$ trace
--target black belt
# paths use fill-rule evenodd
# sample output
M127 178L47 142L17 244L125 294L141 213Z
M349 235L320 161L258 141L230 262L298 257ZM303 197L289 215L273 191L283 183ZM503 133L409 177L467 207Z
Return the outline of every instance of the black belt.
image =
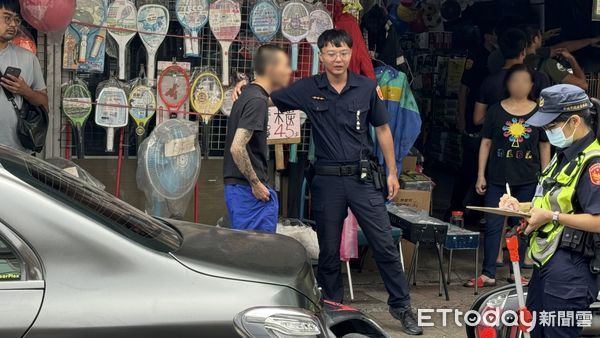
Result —
M359 175L360 170L358 164L352 164L350 165L330 165L326 166L320 165L315 166L315 175L328 176L352 176Z

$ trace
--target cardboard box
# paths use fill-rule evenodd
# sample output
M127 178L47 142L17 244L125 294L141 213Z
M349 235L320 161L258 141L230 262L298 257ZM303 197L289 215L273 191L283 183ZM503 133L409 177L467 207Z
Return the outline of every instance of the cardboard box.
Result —
M429 214L431 207L431 200L432 194L430 191L412 190L408 190L400 189L394 201L396 204L408 206L420 210L427 211Z
M411 171L416 171L417 167L417 156L409 156L411 155L404 157L401 170L402 172Z

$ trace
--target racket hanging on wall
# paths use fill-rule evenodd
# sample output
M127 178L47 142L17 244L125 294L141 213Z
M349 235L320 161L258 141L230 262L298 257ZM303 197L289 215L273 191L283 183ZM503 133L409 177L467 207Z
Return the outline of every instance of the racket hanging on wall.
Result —
M320 3L310 12L310 26L308 35L306 37L307 42L311 45L313 53L312 54L312 69L311 74L314 75L318 74L319 68L319 51L317 43L319 36L325 31L333 28L334 26L333 21L330 15L323 7Z
M137 33L137 10L133 2L129 0L116 0L108 7L107 22L108 32L118 45L118 55L119 73L118 77L121 81L126 79L126 51L128 43L132 40Z
M264 43L270 41L277 33L280 27L281 15L279 7L270 0L259 0L253 7L250 13L249 24L254 35L259 41Z
M141 39L147 51L147 69L148 83L152 86L155 84L156 56L158 49L164 40L168 31L170 18L168 9L160 5L148 4L139 8L137 18L137 28Z
M233 40L236 38L240 30L241 24L241 17L240 2L231 0L218 0L210 4L209 19L210 28L213 34L220 44L222 51L222 84L225 86L229 86L229 50Z
M107 128L106 145L106 151L110 152L114 151L114 136L116 128L126 127L128 120L128 102L127 95L124 89L124 85L115 79L112 78L99 84L97 88L97 92L95 116L96 125Z
M149 122L155 114L157 105L156 98L154 91L151 87L147 85L147 80L145 77L145 72L143 69L140 77L136 82L129 94L129 107L130 105L129 113L131 117L136 124L135 132L137 137L137 145L139 147L146 134L147 128Z
M92 111L92 97L86 83L79 79L75 79L62 86L62 102L61 107L62 111L68 119L74 128L74 135L77 141L77 157L80 159L84 159L84 126Z
M199 43L198 38L199 34L208 21L209 5L209 0L177 0L175 10L177 18L186 33L184 44L186 57L199 57Z
M191 89L190 99L193 110L201 115L203 123L203 142L202 147L204 151L205 160L209 155L209 123L212 118L221 108L223 104L224 94L223 87L220 80L213 72L207 71L202 71L194 79Z
M168 110L171 118L176 118L180 109L189 97L190 83L189 76L185 69L180 66L174 61L173 64L163 70L159 76L157 87L157 92Z
M283 7L281 18L281 29L283 36L291 42L291 48L292 52L291 59L291 66L293 71L298 70L298 62L299 44L308 34L310 26L310 18L308 8L303 2L297 1L289 1Z

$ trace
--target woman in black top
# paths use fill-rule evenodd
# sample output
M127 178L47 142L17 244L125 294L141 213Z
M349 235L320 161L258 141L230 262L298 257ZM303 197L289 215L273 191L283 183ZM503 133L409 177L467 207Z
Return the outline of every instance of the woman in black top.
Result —
M482 138L479 156L479 167L476 188L477 193L485 196L485 206L490 207L497 207L498 199L506 193L506 183L510 186L512 195L520 200L530 200L534 197L538 175L543 167L548 164L550 157L550 147L546 135L541 129L530 126L525 122L537 111L537 104L531 96L534 89L533 74L525 65L519 64L509 69L505 77L506 99L488 109L482 131ZM479 287L495 285L496 261L500 246L501 236L505 223L505 218L497 215L486 214L486 221L483 269L481 277L477 281ZM465 286L474 286L475 281L471 279ZM526 245L521 245L523 253Z

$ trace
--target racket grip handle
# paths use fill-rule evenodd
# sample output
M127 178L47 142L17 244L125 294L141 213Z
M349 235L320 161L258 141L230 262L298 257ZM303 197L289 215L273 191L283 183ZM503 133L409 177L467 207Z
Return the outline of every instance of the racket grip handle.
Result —
M293 43L291 47L292 54L291 58L291 65L292 71L297 71L298 69L298 62L299 46L297 43Z
M121 80L125 80L125 64L126 66L125 62L126 52L125 48L123 48L119 47L119 54L118 58L119 66L119 79Z
M289 162L292 163L297 163L297 151L298 145L296 144L292 144L290 145Z
M78 62L80 63L84 63L86 62L87 48L87 35L83 35L81 39L79 53Z
M156 78L155 70L156 64L155 66L156 52L155 50L153 53L148 53L148 59L147 57L148 62L147 69L147 75L148 83L152 86L154 86Z
M106 147L106 151L108 152L112 152L114 149L114 128L110 127L108 128L107 128Z
M191 37L186 36L184 40L185 44L185 56L187 57L191 56L195 56L194 51L194 49L192 43L192 39L189 38Z
M311 74L313 75L317 75L319 71L319 60L318 56L319 50L317 45L312 45L313 52L312 61L312 70Z
M223 59L222 62L222 85L226 87L229 86L229 50L231 45L231 41L223 41L221 43Z

